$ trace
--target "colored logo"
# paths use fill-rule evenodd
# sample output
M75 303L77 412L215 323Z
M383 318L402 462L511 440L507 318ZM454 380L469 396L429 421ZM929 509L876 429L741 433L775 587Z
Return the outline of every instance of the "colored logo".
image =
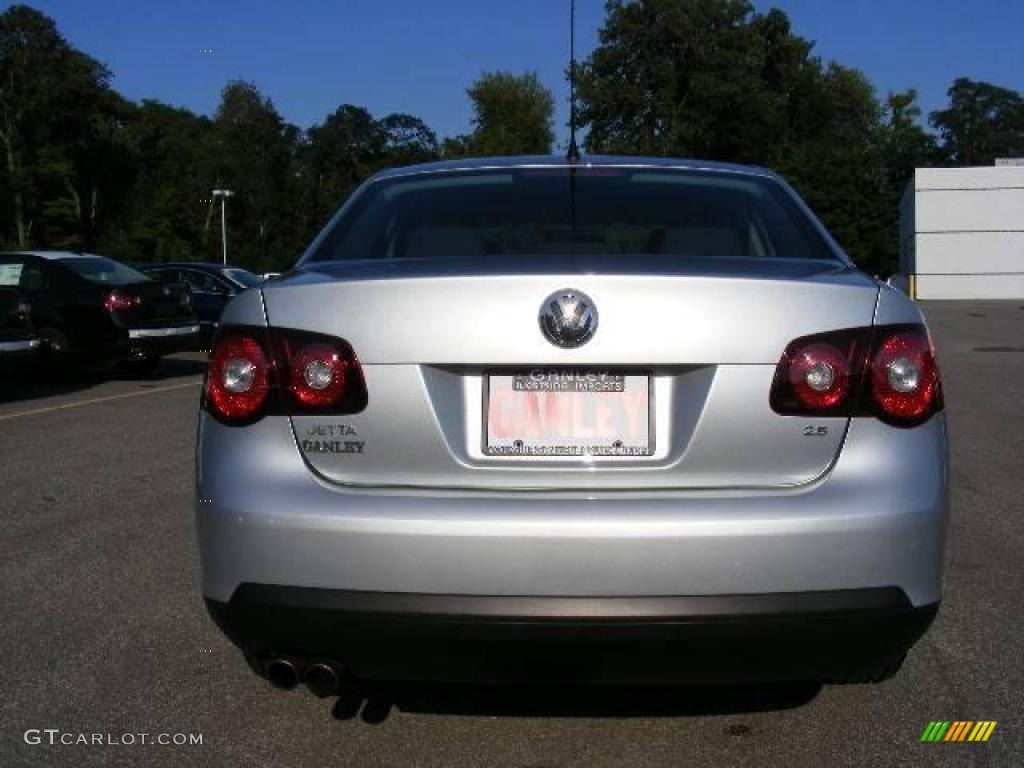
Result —
M930 721L921 737L921 742L961 742L965 741L974 742L988 741L998 721Z

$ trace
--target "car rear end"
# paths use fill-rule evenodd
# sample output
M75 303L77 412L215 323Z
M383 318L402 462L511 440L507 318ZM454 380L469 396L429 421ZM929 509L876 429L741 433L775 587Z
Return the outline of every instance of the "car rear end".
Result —
M193 309L189 287L183 283L161 283L133 268L109 258L90 254L60 254L53 259L59 267L70 272L76 280L68 292L75 294L64 312L73 320L78 317L82 324L89 326L89 344L104 346L115 360L155 361L164 355L193 348L199 337L199 324Z
M106 297L104 305L111 320L125 341L128 354L132 359L148 359L194 348L199 338L200 326L192 309L190 288L182 283L163 283L149 280L120 286Z
M297 271L240 296L225 312L204 389L197 460L197 510L205 595L211 614L261 673L285 688L303 678L318 692L332 691L342 668L366 677L587 682L708 682L794 679L865 680L888 675L932 620L939 602L947 514L945 421L933 350L919 313L909 301L853 269L791 192L770 174L752 169L679 167L655 162L608 162L577 168L551 164L401 172L370 182L314 243Z

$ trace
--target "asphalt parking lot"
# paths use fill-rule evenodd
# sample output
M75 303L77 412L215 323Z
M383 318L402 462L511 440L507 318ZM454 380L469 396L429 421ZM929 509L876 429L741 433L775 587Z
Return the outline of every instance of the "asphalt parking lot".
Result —
M4 607L0 633L0 765L435 765L440 766L767 765L785 762L788 766L929 764L1020 765L1024 747L1024 507L1024 302L929 303L925 308L939 350L951 430L953 507L944 604L932 629L894 679L872 686L560 691L394 686L323 701L301 689L282 694L255 677L207 617L201 600L192 513L193 437L203 362L200 354L176 356L153 378L92 377L65 386L8 385L0 391L0 574ZM202 734L202 745L52 745L25 743L27 729L54 729L73 734ZM921 744L920 737L929 720L998 720L987 744Z

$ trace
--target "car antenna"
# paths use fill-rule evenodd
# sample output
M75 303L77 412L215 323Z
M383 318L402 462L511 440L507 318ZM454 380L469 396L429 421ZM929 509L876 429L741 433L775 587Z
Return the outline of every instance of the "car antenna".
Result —
M576 164L580 158L579 150L576 140L576 99L575 95L576 73L576 64L574 48L575 12L575 0L570 0L570 61L569 70L570 92L570 135L567 153L567 159L569 163Z

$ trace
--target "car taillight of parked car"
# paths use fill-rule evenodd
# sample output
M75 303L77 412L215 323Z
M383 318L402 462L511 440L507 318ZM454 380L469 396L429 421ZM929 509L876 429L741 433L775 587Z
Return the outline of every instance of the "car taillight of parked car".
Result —
M813 416L874 416L894 426L912 426L922 423L943 407L941 384L932 344L925 328L920 325L883 325L836 331L799 338L788 345L777 366L770 397L771 407L779 414Z
M362 369L352 348L345 340L325 335L287 329L228 326L221 328L214 342L204 387L204 406L209 413L224 424L250 424L265 415L340 414L356 413L365 409L368 397Z
M141 297L117 291L112 291L105 297L104 304L105 310L109 313L124 311L140 306L142 302Z

